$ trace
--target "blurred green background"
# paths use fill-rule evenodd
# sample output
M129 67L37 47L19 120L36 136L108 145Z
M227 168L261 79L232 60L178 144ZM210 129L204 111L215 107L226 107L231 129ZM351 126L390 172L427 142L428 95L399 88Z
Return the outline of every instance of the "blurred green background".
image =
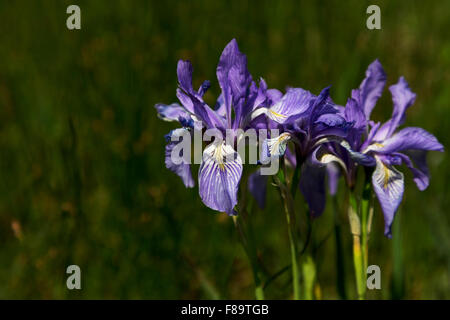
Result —
M206 79L212 80L212 87L205 99L212 104L219 91L215 71L221 51L232 38L237 38L241 51L247 54L249 69L254 78L264 77L270 87L301 86L315 93L327 85L332 84L332 97L338 104L344 104L352 89L358 86L369 63L379 57L388 75L388 86L404 75L418 96L415 105L408 110L405 125L422 127L436 135L446 147L450 142L450 40L450 1L127 1L0 1L0 298L108 298L139 298L162 299L189 298L253 298L252 273L230 218L206 208L198 197L198 188L186 190L179 178L164 167L164 134L177 126L158 119L153 106L159 102L176 102L176 62L181 58L191 60L194 66L194 87ZM384 237L382 216L377 203L370 247L369 263L380 265L382 273L382 290L368 292L371 299L407 298L412 299L450 298L450 197L449 188L450 168L447 153L429 153L431 185L425 192L419 192L406 169L406 191L392 241ZM273 274L290 262L285 220L276 190L269 186L266 210L253 209L251 217L260 258L267 274ZM336 282L336 259L332 207L328 206L323 216L314 221L314 252L321 298L339 299ZM344 249L347 298L355 298L349 227L345 215L340 216ZM290 298L291 291L288 271L267 286L266 298ZM82 290L67 291L65 269L70 264L80 265L82 272ZM77 3L81 8L82 30L70 32L66 27L66 7ZM368 4L380 5L382 30L367 30L366 25ZM374 112L375 120L386 120L393 110L389 93L386 89Z

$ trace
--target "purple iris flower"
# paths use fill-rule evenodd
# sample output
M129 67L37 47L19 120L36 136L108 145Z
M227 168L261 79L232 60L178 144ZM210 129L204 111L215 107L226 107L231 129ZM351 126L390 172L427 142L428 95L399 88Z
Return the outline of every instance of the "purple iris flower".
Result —
M318 150L325 144L335 139L343 139L353 124L345 119L329 97L329 88L326 88L317 96L306 90L299 88L291 88L283 95L279 94L268 108L259 108L252 114L265 113L268 122L275 122L282 133L276 137L271 137L263 142L262 148L261 163L284 156L294 167L301 164L300 173L301 171L299 186L310 208L310 213L314 216L320 215L325 207L325 182L326 172L324 164L330 162L329 157L333 157L333 154L321 153L321 160L316 159ZM261 189L265 186L259 182L261 178L254 176L250 179L250 189L259 202L263 203L258 194L264 193ZM289 141L293 141L294 151L290 151L287 147Z
M231 133L232 141L222 139L213 141L203 151L202 159L198 175L199 191L200 196L205 205L212 209L230 214L235 214L234 208L237 203L237 194L243 168L241 157L235 149L235 145L241 137L242 131L251 127L251 114L256 108L265 103L267 87L265 81L261 79L258 87L247 69L247 60L245 55L240 52L236 40L233 39L224 49L219 61L216 74L222 93L218 98L214 110L203 101L203 95L211 84L206 80L196 92L192 87L192 64L188 61L179 60L177 70L179 86L177 90L177 96L182 105L176 104L169 105L159 104L155 106L161 119L169 121L179 121L183 127L172 131L166 138L171 141L166 145L166 167L181 177L186 187L193 187L195 183L192 177L189 161L174 163L171 157L172 150L179 143L172 138L187 135L189 139L195 130L214 129L224 136Z
M381 95L386 82L386 75L379 61L375 60L367 69L365 78L358 89L353 90L345 108L341 109L341 114L349 121L353 121L354 125L350 131L346 140L340 144L347 152L342 152L342 148L334 146L334 153L342 162L347 175L347 182L354 183L356 168L356 163L366 166L375 166L372 176L372 184L384 214L385 224L385 235L391 238L391 228L395 214L401 202L404 191L404 178L403 173L397 170L394 166L404 164L411 170L416 184L421 191L427 188L429 183L429 174L426 162L426 152L431 150L444 152L443 145L431 134L421 128L415 127L408 127L397 130L400 125L404 123L406 109L412 105L416 98L416 94L411 91L405 79L401 76L397 83L389 87L393 101L393 110L392 117L382 125L369 120L372 111L377 101Z

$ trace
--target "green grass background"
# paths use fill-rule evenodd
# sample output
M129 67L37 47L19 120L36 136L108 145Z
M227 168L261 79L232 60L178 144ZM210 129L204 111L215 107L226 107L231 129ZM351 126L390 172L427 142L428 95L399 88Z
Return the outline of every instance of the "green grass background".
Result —
M450 112L450 1L118 1L0 1L0 298L66 299L71 298L147 298L156 299L195 298L254 298L251 270L236 235L232 220L205 207L198 196L198 188L186 190L179 179L164 167L164 134L177 126L157 119L153 105L158 102L175 103L177 59L190 59L194 66L194 83L196 87L205 79L212 80L212 88L205 98L211 103L219 92L214 72L222 49L233 38L237 39L241 50L247 54L249 69L254 78L264 77L271 87L301 86L316 93L331 83L333 100L343 105L352 88L359 86L368 63L379 57L388 75L388 86L404 75L417 95L416 104L408 110L406 125L422 127L436 135L445 146L449 146ZM393 241L383 237L382 215L377 204L370 247L370 263L380 265L382 273L382 290L368 292L371 299L405 298L414 299L450 298L450 197L449 188L450 169L447 153L429 153L431 185L425 192L418 192L408 172L406 190ZM254 209L251 218L261 261L270 275L290 262L285 221L276 189L269 187L267 208L263 211ZM336 255L334 237L329 235L334 219L329 205L323 216L314 222L315 258L322 299L339 298L336 288ZM349 227L346 218L342 215L347 297L355 298ZM276 279L266 290L266 297L275 299L290 298L289 272ZM66 27L66 6L76 3L82 8L82 30L69 32ZM82 290L67 291L65 269L70 264L80 265L82 272ZM382 30L369 30L365 27L367 6L374 3L381 7ZM376 120L386 120L393 109L387 89L373 113Z

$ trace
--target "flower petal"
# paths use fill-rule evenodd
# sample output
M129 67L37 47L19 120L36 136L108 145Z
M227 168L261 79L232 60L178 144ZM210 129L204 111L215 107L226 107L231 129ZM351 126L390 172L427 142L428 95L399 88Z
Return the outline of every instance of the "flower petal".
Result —
M324 166L321 167L312 165L307 162L305 162L302 169L299 186L302 193L309 207L310 213L313 217L317 217L321 215L325 208L326 195L325 188L325 175L326 171Z
M310 111L311 101L316 97L308 91L300 88L290 88L287 92L276 104L269 108L267 115L269 118L279 123L284 123L291 117L297 118L302 116Z
M392 166L387 166L376 156L376 168L372 176L372 183L380 204L383 211L385 223L385 235L391 238L391 228L395 214L401 202L404 191L404 178L403 174Z
M158 117L163 120L166 121L177 121L181 118L185 119L189 118L189 113L180 105L176 103L174 103L169 105L161 104L156 104L155 107L158 113Z
M288 142L291 138L291 134L284 132L278 136L270 139L265 139L262 144L261 148L260 163L267 164L271 159L280 158L285 154Z
M400 125L404 122L405 115L406 109L414 103L416 96L416 94L411 91L404 77L400 77L398 83L389 87L390 93L391 91L394 107L393 105L393 110L392 117L390 121L390 127L386 137L390 137L390 136L396 129Z
M418 127L408 127L401 130L386 140L382 142L377 144L379 148L376 148L376 151L382 153L389 153L412 149L417 150L431 150L444 152L444 148L442 144L430 133L423 129Z
M243 98L247 89L251 82L251 76L247 69L247 60L245 55L240 52L236 41L234 38L224 49L219 60L216 73L220 87L224 96L224 101L226 108L226 115L228 123L231 124L231 105L237 106L239 100Z
M354 91L359 93L359 102L362 109L366 117L366 119L370 119L370 115L377 101L380 97L384 88L386 81L386 75L381 64L378 59L371 63L366 71L366 77L361 84L358 90Z
M418 150L420 151L414 151L410 152L409 156L401 153L397 153L402 159L403 163L410 169L413 174L413 179L417 186L420 191L424 190L428 187L429 183L429 172L426 161L426 157L427 151Z
M165 164L167 168L179 176L182 180L184 184L187 188L192 188L195 184L191 173L189 161L185 160L183 154L179 154L173 155L174 149L179 143L183 142L178 140L182 137L183 139L190 138L190 134L188 130L184 128L180 128L174 130L166 136L170 142L166 145L165 150ZM182 158L174 161L175 157L178 158ZM176 137L176 139L172 138Z
M238 153L230 146L223 143L212 143L206 147L203 153L202 163L199 170L199 190L200 196L205 205L212 209L230 214L231 215L235 214L234 207L237 203L237 195L239 183L242 173L242 160Z
M261 209L264 209L266 200L267 182L268 176L266 175L262 175L260 171L260 169L259 169L253 173L249 176L248 183L248 188L250 192L255 199L258 205Z

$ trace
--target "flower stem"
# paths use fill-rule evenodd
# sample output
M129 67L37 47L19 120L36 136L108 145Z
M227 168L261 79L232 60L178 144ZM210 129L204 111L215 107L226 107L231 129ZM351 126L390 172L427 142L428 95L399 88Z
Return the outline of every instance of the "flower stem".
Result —
M365 282L364 259L362 254L361 245L361 223L358 214L358 207L355 195L354 190L350 190L350 196L348 210L348 215L350 224L351 232L353 236L353 258L357 288L358 299L362 300L365 296L366 286Z
M264 300L263 284L260 278L260 269L257 260L257 258L252 241L247 241L249 240L246 236L243 229L242 225L240 222L240 215L236 215L238 216L233 216L233 221L237 231L241 243L248 258L252 268L255 286L255 298L258 300Z
M368 175L366 175L366 181L364 185L362 201L361 219L362 235L362 249L364 273L366 272L368 265L368 243L370 231L371 222L373 213L373 205L370 179L368 179Z
M339 207L336 195L333 196L334 218L334 228L336 248L336 252L335 259L336 257L337 277L337 288L340 298L345 300L347 299L346 288L345 286L346 282L346 277L345 266L344 253L341 236L341 226L339 220Z
M293 198L291 193L287 186L286 177L286 173L285 169L284 160L280 161L280 170L278 171L278 175L274 176L275 183L276 183L279 189L280 194L283 201L287 224L291 258L291 264L293 287L293 296L294 300L300 300L300 279L298 262L296 241L295 236L295 212Z

